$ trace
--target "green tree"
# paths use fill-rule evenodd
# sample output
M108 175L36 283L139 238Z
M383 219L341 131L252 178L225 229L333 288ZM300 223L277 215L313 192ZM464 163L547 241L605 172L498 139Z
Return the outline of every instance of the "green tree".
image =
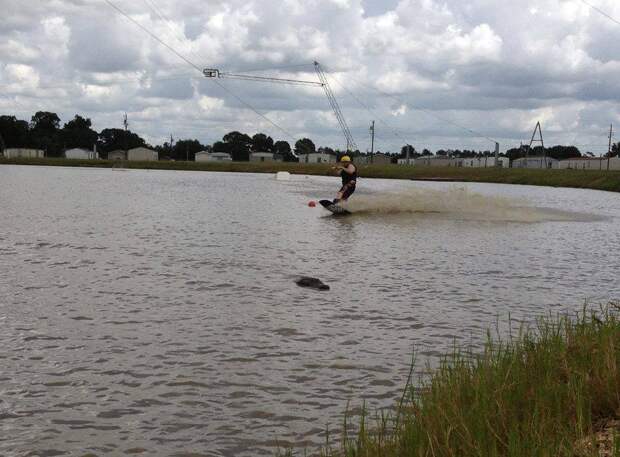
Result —
M297 155L302 154L316 153L316 148L314 143L308 138L302 138L295 143L295 152Z
M273 149L274 153L282 156L283 160L286 162L297 162L298 159L292 152L290 144L286 141L279 141L275 142Z
M172 153L172 159L184 161L186 160L193 161L195 160L195 154L206 149L207 148L197 140L193 139L194 140L181 140L177 141L173 148Z
M19 120L14 116L2 115L4 116L0 116L0 136L2 137L4 144L4 148L14 148L31 146L31 140L29 136L29 127L27 121Z
M237 131L234 131L227 134L223 137L223 141L228 144L229 150L228 152L231 154L233 161L249 161L249 156L250 148L252 144L252 140L247 134L243 134Z
M59 157L62 151L62 147L59 127L60 123L60 119L56 113L39 111L32 116L30 126L31 144L35 147L46 151L46 155L54 157Z
M217 152L230 153L230 146L229 144L222 141L218 141L213 144L212 148L214 152Z
M138 147L146 146L146 142L138 135L128 130L114 128L110 129L106 129L102 130L99 136L99 149L104 157L108 153L115 150L127 150Z
M577 157L581 157L582 155L578 148L574 146L563 146L557 145L559 146L554 146L550 148L546 149L547 156L551 157L558 160L562 160Z
M272 152L274 147L274 141L271 137L266 135L262 133L256 133L252 138L252 143L251 148L253 152Z
M406 145L401 148L401 152L400 153L399 158L406 158L407 156L407 151L409 151L409 158L415 158L420 156L412 145Z
M92 130L91 126L92 126L91 120L76 114L73 120L66 123L60 133L63 144L65 148L78 148L91 149L98 139L98 135L96 131Z

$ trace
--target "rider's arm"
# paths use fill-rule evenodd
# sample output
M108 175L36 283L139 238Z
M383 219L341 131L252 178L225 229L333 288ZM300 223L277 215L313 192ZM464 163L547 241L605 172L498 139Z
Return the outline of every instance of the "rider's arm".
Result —
M343 170L348 174L350 175L355 173L355 167L352 165L350 164L346 166L348 167L342 167L342 171Z

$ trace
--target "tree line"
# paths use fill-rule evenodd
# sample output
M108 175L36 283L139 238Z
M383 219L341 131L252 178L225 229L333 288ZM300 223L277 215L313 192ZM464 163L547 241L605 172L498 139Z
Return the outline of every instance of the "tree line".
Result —
M30 122L18 119L11 115L0 115L0 150L7 148L32 148L44 150L47 157L61 157L66 149L79 148L92 150L95 145L101 157L106 159L108 153L117 150L127 150L138 147L147 147L157 151L160 159L177 160L194 160L196 153L202 151L229 153L235 161L247 161L251 152L266 152L278 154L285 161L297 161L297 155L318 152L341 156L345 152L327 147L317 147L310 138L298 139L293 146L287 141L274 139L263 133L258 133L252 136L237 131L229 132L212 145L206 145L195 139L188 139L166 142L160 145L150 146L142 137L128 129L106 128L98 132L92 129L92 121L77 114L72 119L61 126L61 120L56 113L39 111L32 116ZM428 148L418 152L412 145L404 145L398 153L385 153L395 161L399 158L408 157L412 159L423 156L438 156L464 158L492 156L494 153L488 150L483 151L452 149L439 149L433 154ZM503 155L513 160L519 157L545 155L560 160L583 156L576 146L555 146L550 148L534 147L531 151L523 147L510 149ZM618 156L620 149L620 143L615 143L612 148L611 156ZM361 151L354 151L352 155L359 155ZM591 152L586 152L585 156L594 156Z

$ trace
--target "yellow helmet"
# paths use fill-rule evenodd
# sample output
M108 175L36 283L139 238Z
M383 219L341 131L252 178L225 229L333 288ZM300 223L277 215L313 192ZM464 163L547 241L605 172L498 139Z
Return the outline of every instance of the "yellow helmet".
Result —
M345 155L340 158L340 162L351 162L351 158L347 155Z

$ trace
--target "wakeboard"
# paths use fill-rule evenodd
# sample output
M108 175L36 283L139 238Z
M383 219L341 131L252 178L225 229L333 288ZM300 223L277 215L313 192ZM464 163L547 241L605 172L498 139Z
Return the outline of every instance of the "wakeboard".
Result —
M320 200L319 203L326 209L331 212L335 215L347 215L351 214L350 212L336 203L331 202L333 201L327 200Z

